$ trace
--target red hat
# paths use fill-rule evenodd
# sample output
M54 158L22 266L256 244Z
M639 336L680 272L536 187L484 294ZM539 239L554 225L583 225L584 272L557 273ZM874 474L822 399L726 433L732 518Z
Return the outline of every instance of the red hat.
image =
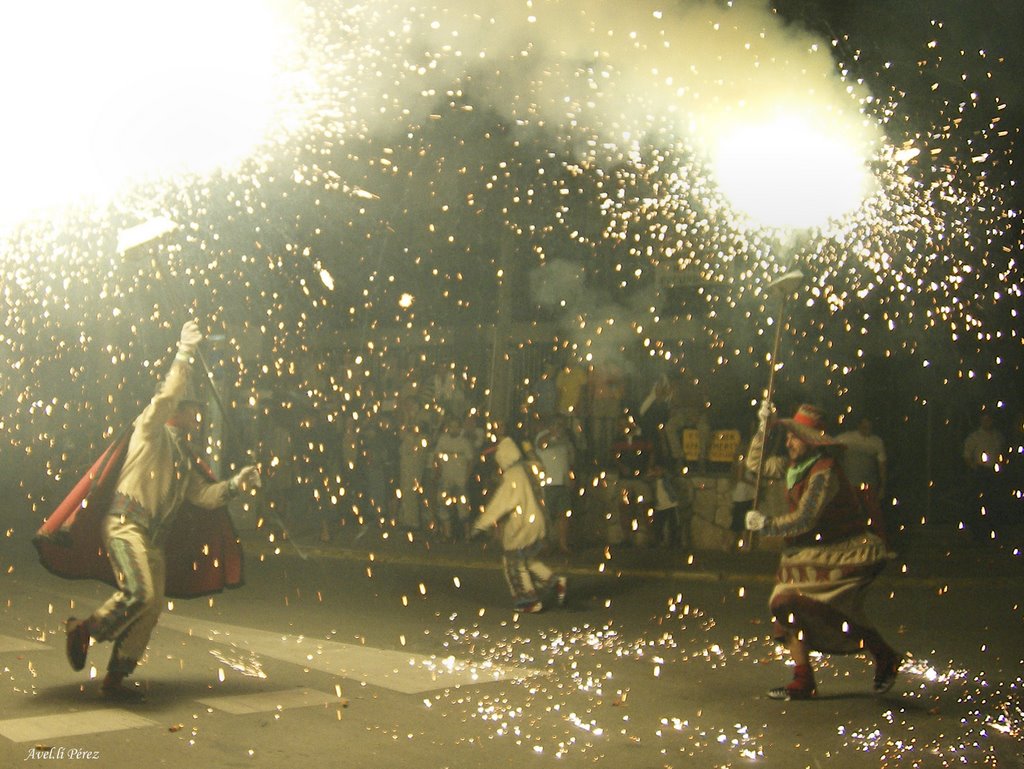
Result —
M809 404L801 404L792 419L781 419L776 422L782 425L789 432L794 434L805 443L815 446L829 446L840 445L837 441L826 433L823 411L816 406Z

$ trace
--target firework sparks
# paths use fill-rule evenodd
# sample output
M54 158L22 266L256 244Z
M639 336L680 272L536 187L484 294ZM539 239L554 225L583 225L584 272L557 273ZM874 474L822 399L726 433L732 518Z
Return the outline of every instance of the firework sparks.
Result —
M38 137L8 120L5 146L30 146L5 177L0 340L8 365L0 384L0 436L12 466L42 478L19 489L34 514L137 409L168 362L168 341L187 313L200 315L216 350L214 373L262 434L265 470L313 509L343 510L346 522L378 529L382 541L421 543L356 494L347 480L371 425L429 386L416 378L415 364L447 355L462 339L493 340L505 321L526 320L524 347L546 345L593 366L640 356L673 369L712 403L716 375L751 383L761 373L766 287L795 260L811 279L791 326L786 363L800 389L828 393L849 409L851 383L876 359L894 361L923 409L927 390L980 383L1012 390L1020 381L1021 230L1010 102L985 87L1006 65L998 53L954 47L940 24L911 62L887 62L873 71L848 42L784 28L775 15L729 2L665 10L638 2L626 18L621 3L546 3L353 4L292 2L284 25L259 3L216 4L228 15L207 24L211 3L178 5L172 14L217 36L184 79L142 67L130 93L146 97L148 138L169 148L161 154L135 136L119 162L112 151L83 167L81 145L49 130L96 121L101 131L125 117L125 100L87 88L73 101L38 97L68 70L45 71L12 96L13 114L40 110ZM660 682L681 661L707 672L779 657L761 638L708 642L715 621L679 598L661 619L677 624L650 637L633 637L610 623L542 633L479 653L489 639L476 627L453 632L452 651L486 658L473 672L486 681L495 666L531 665L557 671L585 706L564 707L550 682L519 681L538 713L556 711L565 733L543 745L527 718L505 699L444 694L501 737L559 757L611 738L685 740L681 753L713 742L736 761L770 756L770 736L745 723L723 728L681 711L636 724L595 704L624 699L625 684L584 656L633 664ZM842 726L841 744L894 762L929 752L949 762L986 758L988 734L1020 737L1022 717L1011 696L1021 682L995 686L970 672L912 661L907 701L953 705L964 720L946 744L907 743L891 726L908 715ZM843 141L814 146L804 136L758 188L750 183L751 157L727 148L781 147L796 136L792 122L769 134L779 106L804 102L827 114L825 135L842 125ZM69 53L119 47L94 41L97 16L73 34L28 10L2 28L56 30ZM482 403L490 399L495 358L452 363L448 385ZM851 197L835 201L805 175L793 187L811 196L796 204L775 191L796 166L822 173ZM246 504L245 518L266 520L274 558L285 540L274 501ZM73 82L121 82L122 67L81 55L96 65ZM110 32L148 62L132 28L119 23ZM935 111L922 118L909 93L938 93ZM209 459L231 463L224 435L210 435ZM224 657L219 663L247 675L263 675L253 660ZM437 597L423 586L398 609ZM26 47L10 45L3 55L21 67ZM797 219L753 207L784 202ZM453 657L441 656L430 667L443 680ZM126 136L109 131L103 146L120 151ZM785 229L803 228L799 241L787 242Z

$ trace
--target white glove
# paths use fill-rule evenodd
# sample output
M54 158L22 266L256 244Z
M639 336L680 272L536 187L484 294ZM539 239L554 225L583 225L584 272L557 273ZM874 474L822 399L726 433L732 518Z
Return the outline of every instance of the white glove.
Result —
M745 528L750 531L758 531L764 528L767 519L765 515L756 510L751 510L746 513L745 522Z
M195 352L203 337L197 322L193 320L189 320L184 325L181 332L178 347L179 353L190 356Z
M775 412L774 404L765 398L762 402L758 412L758 418L761 425L765 426Z
M257 489L261 487L261 480L257 466L248 466L241 469L229 482L229 489L234 493L240 492L245 493L253 489Z

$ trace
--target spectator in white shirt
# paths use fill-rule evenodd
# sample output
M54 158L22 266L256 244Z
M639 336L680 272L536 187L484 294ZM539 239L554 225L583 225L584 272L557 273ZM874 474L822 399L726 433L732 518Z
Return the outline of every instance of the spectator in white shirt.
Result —
M870 417L866 415L860 418L855 429L840 433L835 440L846 448L840 460L841 465L852 487L858 492L863 506L870 517L870 524L877 534L885 539L886 529L883 519L882 506L887 480L887 458L883 439L873 432L873 423Z
M976 540L991 538L995 529L1006 520L1009 493L1003 482L1003 472L1007 445L1004 435L996 428L991 413L983 412L980 418L979 427L966 438L963 448L963 458L969 469L972 506L971 532Z

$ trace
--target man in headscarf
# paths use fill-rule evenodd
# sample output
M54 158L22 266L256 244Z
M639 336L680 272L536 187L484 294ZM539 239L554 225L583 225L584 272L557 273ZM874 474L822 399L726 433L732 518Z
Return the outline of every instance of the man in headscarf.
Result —
M190 368L202 336L197 322L188 321L181 331L177 352L165 381L134 423L113 488L111 502L100 520L95 521L101 528L101 540L119 589L86 619L69 618L66 624L66 651L73 670L83 670L91 640L113 642L113 649L101 690L105 695L116 697L132 693L122 685L142 658L163 606L168 572L177 570L178 565L165 558L165 552L180 544L171 533L180 510L189 504L207 510L221 510L231 497L261 485L256 467L245 467L228 481L214 482L188 441L201 422L201 406L189 392ZM43 526L37 544L48 568L71 577L66 564L52 565L43 535L52 534ZM213 589L225 586L222 580Z
M809 655L812 651L849 654L867 650L875 660L873 691L881 695L893 686L902 659L863 615L863 601L868 587L882 570L889 557L883 541L869 530L868 517L837 461L838 444L825 431L823 414L815 405L801 405L792 419L776 420L786 431L786 457L769 457L764 460L763 477L785 479L788 511L771 518L754 509L746 514L747 529L785 538L785 546L770 601L775 639L787 649L795 664L794 678L788 685L771 689L768 697L785 700L813 698L817 691ZM767 401L761 406L759 430L752 441L746 462L755 473L762 456L766 433L774 408Z

